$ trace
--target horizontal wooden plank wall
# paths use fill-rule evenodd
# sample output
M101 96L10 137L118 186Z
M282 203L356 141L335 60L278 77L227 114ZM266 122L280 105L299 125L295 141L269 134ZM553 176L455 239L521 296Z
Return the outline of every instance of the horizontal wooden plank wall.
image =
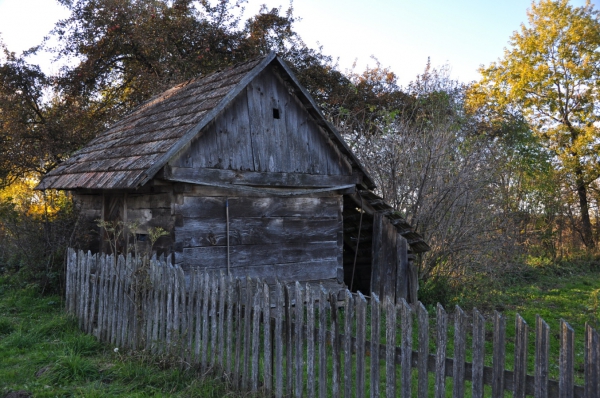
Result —
M69 250L66 277L66 310L78 318L80 327L100 340L124 349L142 349L180 359L182 366L198 366L202 372L212 372L231 381L235 390L259 392L265 396L362 397L366 396L407 397L447 396L464 397L468 391L472 397L503 397L510 391L515 396L596 398L600 389L600 341L597 330L586 324L584 352L575 352L574 331L565 321L561 321L560 330L553 332L539 316L530 328L520 316L516 315L514 352L506 353L506 318L497 312L487 320L475 309L471 318L458 307L450 315L438 304L436 322L430 325L430 317L422 303L411 306L404 300L397 304L388 298L380 302L375 294L368 303L363 295L352 296L347 290L342 302L337 295L317 284L279 283L269 286L259 279L238 279L196 271L185 274L181 267L156 258L143 268L132 258L93 255ZM553 339L560 348L560 358L548 357L549 347ZM448 357L446 352L449 335L454 337L454 358ZM515 370L506 370L505 357L514 354ZM527 374L526 357L535 357L533 373ZM557 369L558 380L549 379L550 369ZM466 362L467 350L471 350L473 362ZM486 332L486 324L493 327L491 337ZM585 385L575 385L576 375ZM494 346L486 350L486 342Z
M272 282L276 278L287 281L334 280L342 273L342 243L340 238L342 231L342 196L330 197L275 197L203 196L200 190L199 196L190 196L194 193L184 193L174 206L174 212L178 221L175 227L175 263L188 267L194 267L212 270L227 270L227 256L229 252L229 269L233 276L240 277L247 276L265 278ZM229 251L228 247L226 203L229 207Z

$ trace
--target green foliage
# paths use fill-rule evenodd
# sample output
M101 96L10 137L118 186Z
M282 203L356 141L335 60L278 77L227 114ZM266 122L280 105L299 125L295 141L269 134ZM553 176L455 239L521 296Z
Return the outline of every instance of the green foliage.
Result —
M533 3L528 13L529 25L522 25L520 32L515 32L511 38L511 48L505 51L504 57L481 71L483 78L472 90L470 101L480 107L494 109L496 113L504 115L516 109L522 112L546 149L551 153L563 180L569 183L564 188L577 191L581 218L581 237L587 247L592 248L594 244L588 206L588 192L590 183L600 176L599 159L599 142L600 132L595 124L598 120L597 101L600 90L600 54L597 50L600 45L600 20L598 12L590 2L580 7L572 7L567 0L542 0L538 3Z
M0 274L6 277L12 284L22 286L33 284L41 291L48 293L57 293L61 290L64 256L67 246L76 244L77 239L85 240L86 232L77 230L77 221L78 213L71 200L66 194L53 191L41 192L32 190L38 180L31 178L17 180L0 191Z
M451 284L449 278L446 276L435 276L421 283L418 293L418 297L421 302L428 307L434 306L438 303L442 304L444 307L448 307L451 303L453 299L459 295L456 288Z

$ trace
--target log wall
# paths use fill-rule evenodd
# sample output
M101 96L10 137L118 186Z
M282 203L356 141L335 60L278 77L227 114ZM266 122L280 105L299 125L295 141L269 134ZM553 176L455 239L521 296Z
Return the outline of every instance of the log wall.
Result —
M299 197L240 196L221 190L196 186L193 190L180 195L174 206L177 221L174 231L175 241L175 262L186 267L205 268L209 270L227 270L227 223L226 204L229 204L229 266L233 277L259 277L269 282L277 278L288 281L299 280L306 281L342 279L342 196L329 194L321 196Z

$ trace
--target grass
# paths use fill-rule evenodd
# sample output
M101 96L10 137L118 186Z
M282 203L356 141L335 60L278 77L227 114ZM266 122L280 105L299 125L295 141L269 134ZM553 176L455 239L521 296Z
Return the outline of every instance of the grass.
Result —
M535 355L535 333L536 319L538 315L550 326L550 362L549 379L558 380L558 363L560 343L560 320L565 320L575 330L575 384L583 385L584 355L584 332L586 322L599 331L600 327L600 271L595 263L557 263L534 261L533 264L524 265L518 274L508 276L484 292L478 291L479 296L471 295L467 297L457 295L454 300L467 310L475 307L480 308L487 318L488 336L491 340L491 318L495 309L506 318L506 368L512 370L514 366L515 320L517 314L524 318L529 327L528 344L528 373L533 375ZM486 345L486 366L491 366L492 345L489 341ZM450 336L448 351L451 356L453 345ZM467 361L471 360L470 352L467 352ZM471 344L470 338L466 344Z
M152 357L143 353L122 353L99 343L94 337L86 335L79 331L76 321L62 312L63 304L59 297L41 297L32 289L10 289L0 276L0 397L12 391L26 391L37 397L65 397L69 396L100 397L210 397L236 396L227 391L227 385L222 381L203 376L193 369L183 370L176 366L171 366L161 358Z

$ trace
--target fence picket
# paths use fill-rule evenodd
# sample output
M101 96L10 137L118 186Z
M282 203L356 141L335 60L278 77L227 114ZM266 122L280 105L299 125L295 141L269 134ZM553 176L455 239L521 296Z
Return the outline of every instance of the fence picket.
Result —
M233 323L234 305L235 285L230 274L227 276L226 301L226 338L224 348L225 346L225 370L228 376L231 376L233 367L232 362L235 362L233 357L234 349L234 327Z
M574 393L573 389L574 385L574 362L575 358L574 335L574 330L565 320L561 319L560 324L560 328L561 332L560 339L561 340L559 358L559 396L562 398L574 398Z
M167 353L171 352L173 340L173 328L174 309L173 311L174 303L174 282L172 279L172 270L168 267L164 267L167 278L166 279L166 297L167 295L166 304L166 345Z
M513 398L524 398L526 393L527 356L528 340L528 326L524 319L518 314L515 315L515 336L514 359L514 366L513 383L514 385Z
M465 370L466 328L467 324L466 315L462 309L458 306L455 307L454 322L454 350L453 373L453 398L460 398L464 397L465 388L464 390Z
M235 299L236 313L234 327L236 334L235 342L234 367L233 375L234 387L239 390L240 386L241 376L240 369L244 366L241 364L242 360L241 355L242 345L241 341L243 336L242 319L242 304L243 300L241 280L240 282L239 278L236 282L236 295Z
M597 342L598 336L597 332L586 322L585 329L584 374L585 382L584 386L585 398L598 398L599 384L600 381L598 377L598 353L597 348L594 343Z
M344 339L343 343L344 359L344 397L351 398L352 384L353 377L352 366L351 358L352 360L352 340L351 336L352 332L352 327L354 303L353 297L347 289L346 292L346 296L344 302Z
M283 314L282 314L285 303L282 286L279 280L275 279L275 322L274 339L275 345L274 349L275 355L274 369L275 377L275 398L283 398L283 387L284 383L283 376L283 359L284 353L283 344L284 336Z
M379 314L380 310L380 302L377 294L373 293L372 294L370 305L371 309L371 345L370 349L371 353L370 384L370 397L373 398L379 397L379 355L380 333L380 318Z
M160 269L157 268L152 259L149 262L152 273L152 290L153 290L151 299L152 301L152 325L150 342L151 348L152 353L156 353L158 349L159 324L160 308L159 304L160 296L161 285L160 278Z
M360 398L364 397L365 391L365 348L366 326L366 299L359 290L358 297L355 302L356 314L356 398Z
M202 299L202 315L201 322L202 326L201 345L201 366L203 371L207 371L209 367L208 360L208 354L209 346L208 348L209 332L210 324L208 319L210 304L210 279L209 274L205 273L203 278Z
M386 322L386 397L391 398L396 396L396 371L395 362L396 340L396 308L390 297L388 295L385 300Z
M209 346L209 358L214 362L218 361L218 356L216 354L218 348L217 345L217 308L218 286L218 280L215 273L210 277L211 281L210 306L209 310L210 328L210 334L208 346Z
M260 357L259 349L260 339L259 341L260 333L260 305L262 292L260 288L261 285L260 280L257 280L256 287L253 297L252 318L252 329L251 374L250 385L251 383L251 391L255 392L258 390L259 368L259 355Z
M193 276L195 281L194 282L195 287L196 287L194 307L194 346L193 350L194 356L194 363L198 365L201 364L201 346L200 342L201 338L201 330L202 326L201 317L202 291L202 283L203 281L199 272L195 272Z
M251 334L251 316L253 300L252 291L252 284L250 278L247 276L245 283L244 310L244 336L242 348L243 354L242 381L242 389L248 389L249 385L250 367Z
M127 266L127 261L130 261L132 255L128 255L128 257L123 259L122 265L123 267L121 271L120 284L122 293L121 296L121 310L119 316L119 339L118 346L129 348L128 341L129 335L128 337L131 298L129 290L130 281Z
M80 251L78 264L77 269L77 300L76 302L77 306L77 310L76 314L79 322L80 329L83 329L83 309L84 301L82 300L83 296L83 290L85 285L84 280L84 270L86 259L82 251Z
M418 302L417 308L418 330L418 398L427 398L428 394L428 370L429 348L429 316L425 307L421 302Z
M109 337L108 342L114 345L116 342L116 316L118 309L119 300L118 295L118 277L117 273L118 259L115 255L111 255L111 276L110 280L111 284L110 286L109 303Z
M82 314L84 326L82 330L89 332L88 328L89 322L89 315L90 293L90 287L91 279L90 281L91 267L91 263L92 259L89 251L85 257L83 273L83 293L82 297L83 309L83 314Z
M272 366L273 362L272 341L271 322L272 324L271 315L271 302L269 285L265 282L262 286L262 312L264 329L263 330L263 334L264 338L263 343L264 358L263 367L263 379L265 391L270 395L272 394L272 389L273 383L272 379L273 375ZM281 334L278 335L278 340L281 340Z
M286 354L286 377L285 390L287 396L292 396L293 392L293 343L292 316L292 299L289 287L286 283L284 287L285 315L285 333L287 345Z
M505 357L505 329L506 319L499 312L495 311L494 316L494 331L493 344L494 348L493 355L492 394L493 398L500 398L504 397L504 379Z
M545 398L548 394L549 348L549 328L546 322L538 315L536 317L536 330L535 353L535 398Z
M103 321L104 309L104 292L105 268L105 264L106 256L101 255L98 262L98 269L96 273L96 276L98 284L98 296L97 325L96 330L94 334L98 340L103 341L102 334L104 325ZM67 302L69 302L68 297Z
M296 373L295 378L295 396L298 398L302 397L303 391L303 374L304 370L303 357L303 347L304 327L303 323L304 318L303 295L301 286L299 282L295 282L295 294L296 298L295 305L295 318L296 354L294 362L295 362Z
M412 325L413 321L412 316L412 311L409 305L403 297L400 302L400 306L402 323L402 341L401 350L402 354L401 361L401 396L404 398L411 398L411 381L412 371L411 367L412 357Z
M340 331L338 313L337 297L335 293L330 293L329 295L331 319L331 330L330 341L332 348L332 398L339 398L340 396L341 363L340 344L340 336L339 338Z
M437 315L436 319L437 323L437 346L435 368L435 387L434 398L445 398L445 366L447 339L447 313L438 302L437 309Z
M219 278L219 296L218 301L219 305L218 312L218 321L217 332L218 342L217 346L218 360L218 364L220 365L221 369L225 369L224 342L225 304L225 296L226 294L225 277L222 271Z
M475 307L473 310L473 348L472 379L472 394L473 398L483 398L484 372L485 337L485 319Z
M180 340L180 309L181 305L180 300L180 287L179 280L177 276L177 270L171 267L167 267L170 271L172 283L171 283L173 291L173 302L172 309L173 313L171 326L172 330L173 348L176 349L180 346L181 341Z
M318 389L320 398L326 398L327 394L327 350L326 343L327 321L327 307L328 302L327 297L327 293L321 284L320 286L319 307L319 331L318 335L319 353L319 374Z
M307 381L307 396L310 398L314 398L315 394L315 348L314 331L315 327L314 300L312 290L308 283L306 286L306 304L307 312L306 325L308 337L307 338L307 375L306 373Z

